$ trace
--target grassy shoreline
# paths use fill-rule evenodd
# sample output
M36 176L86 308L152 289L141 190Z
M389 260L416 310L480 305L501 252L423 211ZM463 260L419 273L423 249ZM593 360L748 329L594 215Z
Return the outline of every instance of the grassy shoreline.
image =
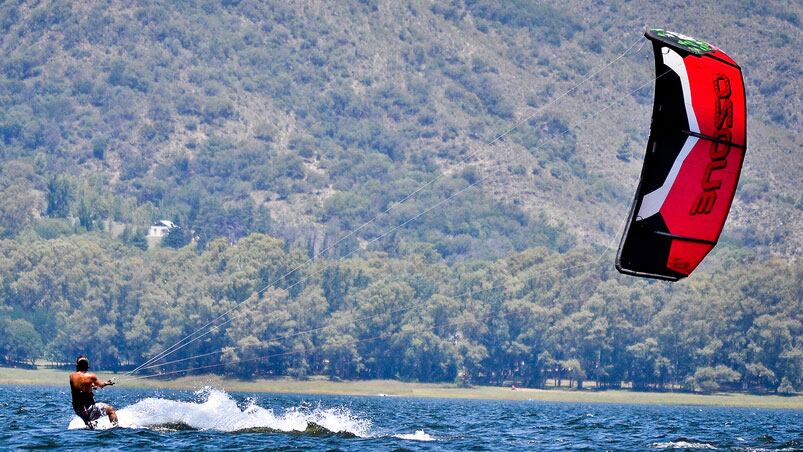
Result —
M411 383L392 380L375 380L334 382L322 377L314 377L307 380L298 380L287 378L246 381L213 375L184 377L168 380L135 380L124 381L123 375L117 375L121 381L119 386L124 388L193 390L208 386L239 392L253 392L371 396L384 395L389 396L451 398L495 400L527 400L561 402L667 405L690 405L765 408L803 409L803 395L790 396L756 395L737 393L725 393L710 395L679 393L638 392L623 390L593 391L576 391L553 389L537 389L519 388L514 391L507 387L479 386L463 388L447 383ZM68 372L54 369L40 369L34 370L0 367L0 385L36 385L59 386L66 385ZM99 372L99 377L105 379L116 375Z

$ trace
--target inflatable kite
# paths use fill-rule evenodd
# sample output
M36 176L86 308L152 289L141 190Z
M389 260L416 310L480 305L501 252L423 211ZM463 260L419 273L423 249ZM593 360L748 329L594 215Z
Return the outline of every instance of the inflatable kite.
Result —
M718 241L733 200L746 150L746 104L743 79L739 65L721 50L711 44L679 34L659 29L652 29L644 34L652 42L656 67L655 93L651 129L640 180L617 255L616 268L624 274L675 281L691 274Z

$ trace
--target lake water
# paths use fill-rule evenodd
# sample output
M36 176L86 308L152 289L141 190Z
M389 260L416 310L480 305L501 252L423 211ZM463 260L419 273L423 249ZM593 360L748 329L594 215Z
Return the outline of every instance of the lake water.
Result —
M803 412L788 410L560 403L532 401L486 401L381 397L365 397L231 393L210 389L198 391L161 391L114 388L99 392L97 401L106 401L119 408L120 428L89 431L71 412L68 388L64 387L0 386L0 449L157 449L252 450L258 449L315 450L653 450L719 449L724 450L800 450L803 446Z

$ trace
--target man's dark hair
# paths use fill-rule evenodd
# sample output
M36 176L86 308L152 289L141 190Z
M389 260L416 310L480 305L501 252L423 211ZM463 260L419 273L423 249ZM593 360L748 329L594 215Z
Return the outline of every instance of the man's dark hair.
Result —
M89 361L87 357L83 355L81 355L77 357L76 362L76 370L80 372L84 372L88 370L89 366Z

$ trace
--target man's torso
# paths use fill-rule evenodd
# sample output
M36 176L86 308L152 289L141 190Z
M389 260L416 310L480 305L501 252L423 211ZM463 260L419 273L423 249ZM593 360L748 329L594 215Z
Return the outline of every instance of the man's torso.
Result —
M75 372L70 375L70 383L73 409L80 417L90 407L95 404L93 391L92 390L92 376L93 375L81 372Z

